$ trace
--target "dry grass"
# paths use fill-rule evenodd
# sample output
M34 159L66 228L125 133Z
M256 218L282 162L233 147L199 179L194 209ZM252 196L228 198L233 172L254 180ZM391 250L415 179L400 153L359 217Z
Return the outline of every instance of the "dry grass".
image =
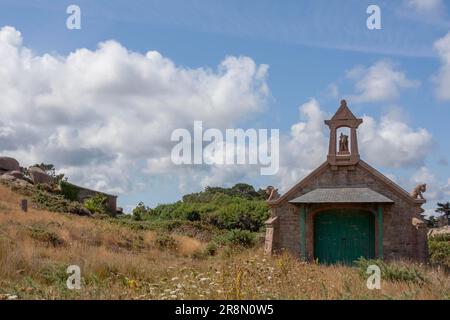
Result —
M156 234L148 231L137 231L101 220L30 209L26 215L18 210L20 197L0 185L0 295L5 294L17 295L19 299L315 299L450 299L450 277L439 270L417 266L427 278L426 284L382 281L382 290L367 290L366 280L357 269L341 266L324 266L302 263L288 255L265 257L260 250L248 250L237 253L223 252L216 257L196 258L206 245L189 237L174 236L178 243L177 248L161 250L155 245ZM69 290L66 286L66 268L70 265L79 265L82 272L82 290Z

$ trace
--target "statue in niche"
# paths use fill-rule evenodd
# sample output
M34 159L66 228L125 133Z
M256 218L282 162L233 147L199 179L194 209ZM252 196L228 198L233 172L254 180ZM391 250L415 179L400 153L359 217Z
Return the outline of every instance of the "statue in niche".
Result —
M349 154L349 139L348 135L343 135L345 134L341 133L339 143L339 154Z

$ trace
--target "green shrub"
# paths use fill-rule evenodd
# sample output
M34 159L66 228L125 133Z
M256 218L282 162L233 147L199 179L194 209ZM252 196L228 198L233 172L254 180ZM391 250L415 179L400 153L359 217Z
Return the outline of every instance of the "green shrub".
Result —
M159 233L156 238L155 241L156 246L160 249L176 249L178 246L177 240L173 238L170 234L166 233Z
M136 221L141 221L145 219L145 217L148 217L152 212L151 208L147 207L143 202L139 202L137 206L134 208L132 213L133 215L133 219Z
M84 214L83 207L80 203L75 201L71 201L65 198L61 195L52 194L44 190L37 189L33 191L32 196L32 202L35 204L37 208L51 211L55 212L68 213L80 214Z
M251 247L255 245L255 237L254 233L250 232L251 231L245 230L234 229L229 232L227 237L229 243L245 247Z
M84 201L84 205L91 213L96 214L103 214L107 213L107 208L106 206L107 198L106 196L99 193L96 194L96 195L92 197L87 199Z
M429 249L430 259L431 263L441 265L445 268L450 269L450 234L443 234L437 235L429 239Z
M179 201L175 203L159 205L152 210L152 216L160 219L175 220L201 221L214 226L220 229L232 230L233 229L241 229L256 232L260 230L269 216L268 207L264 201L261 191L255 191L253 187L243 184L239 184L231 188L214 188L208 187L202 192L190 194L183 197L183 201Z
M62 180L60 183L61 194L67 199L72 201L76 201L78 200L79 188L76 186L67 182L68 181Z
M247 230L234 229L230 230L224 234L216 235L214 241L219 244L227 246L237 246L242 247L249 248L254 246L256 241L255 234Z
M438 234L433 236L429 239L430 241L445 242L450 242L450 233L447 233L443 234Z
M397 262L388 263L384 261L377 259L367 259L361 258L356 262L360 270L361 275L366 278L367 274L366 273L368 266L372 265L376 265L380 268L382 280L397 282L409 282L422 284L427 282L425 275L419 269L416 265Z
M39 273L42 277L45 282L50 285L55 285L62 289L67 289L66 283L68 275L66 272L67 268L67 265L57 262L49 262L48 264L44 265L41 269Z
M181 226L186 222L182 220L156 220L158 221L154 221L155 230L156 229L161 228L166 230L166 231L170 232Z
M141 221L143 220L142 216L140 212L133 212L133 216L132 214L133 220L137 221Z
M45 243L49 245L51 245L55 247L60 246L65 244L65 241L56 233L52 231L47 230L42 227L41 227L31 226L33 227L28 227L28 232L31 238Z
M252 200L265 200L265 191L261 190L255 191L254 187L250 185L242 183L239 183L234 186L230 188L214 187L207 186L204 191L198 193L194 193L183 196L183 202L192 202L194 203L203 202L207 203L212 201L216 196L225 195L231 197L238 197L243 199Z
M190 211L185 214L185 218L188 220L193 222L194 221L199 221L201 218L200 214L196 211Z
M215 256L217 252L218 248L217 244L213 241L209 242L205 249L205 254L209 256Z

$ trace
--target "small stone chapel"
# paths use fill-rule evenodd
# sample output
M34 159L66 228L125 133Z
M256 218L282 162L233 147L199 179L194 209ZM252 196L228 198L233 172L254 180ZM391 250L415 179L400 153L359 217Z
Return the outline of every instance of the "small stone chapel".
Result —
M346 101L342 100L341 105L332 119L325 121L330 130L328 159L319 167L281 196L273 188L268 201L272 215L266 223L266 233L265 250L267 254L286 250L306 261L316 260L320 263L340 263L349 264L360 258L403 259L421 261L426 261L428 256L427 229L421 215L424 211L421 207L426 201L421 194L426 190L426 185L420 185L411 194L379 172L361 159L358 149L357 130L363 120L355 117L348 107Z

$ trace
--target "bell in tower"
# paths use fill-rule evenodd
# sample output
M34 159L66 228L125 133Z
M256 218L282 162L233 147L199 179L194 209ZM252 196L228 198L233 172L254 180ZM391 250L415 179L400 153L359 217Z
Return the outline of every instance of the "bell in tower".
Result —
M325 123L330 129L330 137L328 159L329 164L334 166L341 165L354 165L359 162L360 158L357 140L357 130L359 126L364 120L355 117L348 107L346 101L342 100L339 108L334 116L330 120L326 120ZM338 137L338 131L340 131L339 138Z

